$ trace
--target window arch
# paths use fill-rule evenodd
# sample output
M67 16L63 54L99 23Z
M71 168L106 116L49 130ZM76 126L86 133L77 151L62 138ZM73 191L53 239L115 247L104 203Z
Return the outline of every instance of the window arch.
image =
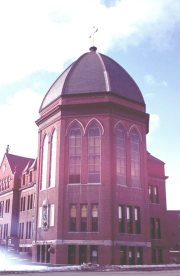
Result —
M78 126L81 130L82 135L84 135L85 131L84 127L82 123L82 122L77 119L74 119L74 120L70 122L66 130L66 135L68 135L70 131L70 129L74 126Z
M131 182L133 187L140 187L140 138L136 129L135 128L131 130L130 135L130 155L131 161L130 159L131 169Z
M126 185L126 155L125 138L125 133L124 128L120 125L119 124L117 128L116 126L115 134L116 140L116 183L122 185Z
M43 143L42 154L42 173L41 180L42 180L41 184L41 188L42 190L46 189L47 177L47 167L48 163L47 165L48 161L48 137L49 136L45 135Z
M100 170L101 164L101 134L100 129L94 121L89 127L88 130L88 183L100 183L100 179L101 169Z
M57 144L57 132L58 131L54 130L52 135L51 146L51 156L50 173L50 185L48 186L52 187L55 187L56 179L56 160Z
M82 148L82 136L80 126L79 128L78 124L75 124L70 128L69 133L69 183L80 183L81 179L81 166Z

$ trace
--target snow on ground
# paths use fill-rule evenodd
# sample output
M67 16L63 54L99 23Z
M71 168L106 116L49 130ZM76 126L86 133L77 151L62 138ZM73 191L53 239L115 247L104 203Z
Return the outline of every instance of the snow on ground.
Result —
M158 265L130 265L132 266L124 265L125 266L118 265L114 265L110 266L106 265L91 264L91 263L79 265L55 265L57 266L36 263L32 263L31 259L28 255L24 255L13 252L8 252L10 251L5 250L0 247L0 275L2 271L3 272L42 272L73 271L114 271L133 270L137 270L141 271L146 270L151 271L158 270L175 269L179 269L180 271L180 264Z
M81 270L81 267L79 266L50 266L34 263L31 262L30 258L29 258L25 256L21 256L21 255L9 252L0 248L0 272L7 271L58 271L64 271L68 270L69 271L76 270Z
M13 264L6 266L8 265L4 264L2 265L0 261L0 272L8 272L13 271L20 272L27 271L25 272L36 271L46 272L55 271L77 271L81 270L80 266L66 266L52 267L40 265L31 265Z

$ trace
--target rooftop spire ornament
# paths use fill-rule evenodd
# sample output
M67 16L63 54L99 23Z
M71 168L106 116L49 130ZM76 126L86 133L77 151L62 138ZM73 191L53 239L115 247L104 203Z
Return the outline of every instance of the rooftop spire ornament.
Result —
M93 45L94 47L94 42L95 34L98 30L99 29L94 26L93 27L93 31L91 35L90 34L89 38L92 39Z
M7 145L6 150L7 155L8 154L10 149L9 145Z

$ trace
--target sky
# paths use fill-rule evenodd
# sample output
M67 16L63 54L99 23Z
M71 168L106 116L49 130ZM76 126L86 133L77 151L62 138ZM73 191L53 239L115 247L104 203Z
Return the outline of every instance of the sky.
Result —
M147 148L150 153L165 162L165 170L168 177L166 182L167 202L167 208L172 210L180 209L180 178L178 172L180 168L180 59L179 51L180 43L180 0L174 0L61 0L0 0L0 34L1 38L0 49L0 124L1 128L0 143L0 160L4 155L8 143L10 147L10 153L35 158L37 154L38 129L35 122L39 117L39 108L43 98L52 84L65 68L84 53L89 51L89 47L93 45L93 40L89 37L97 27L98 29L94 36L94 43L100 53L107 55L118 62L132 77L140 88L146 103L146 110L150 115L150 126L147 138Z

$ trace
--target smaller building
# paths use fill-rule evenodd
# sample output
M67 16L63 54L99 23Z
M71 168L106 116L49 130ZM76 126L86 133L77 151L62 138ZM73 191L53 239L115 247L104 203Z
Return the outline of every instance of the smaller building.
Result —
M169 252L169 259L170 263L180 263L180 210L170 210L172 211L167 211L167 216L168 220L167 227L167 236Z
M21 182L21 186L19 190L20 192L20 196L19 217L19 231L18 235L19 239L19 251L23 253L27 253L32 254L32 243L34 228L35 210L34 206L35 207L36 179L36 160L30 160L22 173Z
M19 235L20 227L19 229L20 209L22 206L20 203L20 198L22 198L21 193L24 193L24 189L21 189L21 186L23 174L22 173L27 166L31 164L31 166L33 165L35 160L31 158L28 158L10 154L7 152L4 156L0 168L0 245L2 246L11 247L19 251ZM33 221L27 215L24 219L25 220ZM25 201L23 204L25 205Z

